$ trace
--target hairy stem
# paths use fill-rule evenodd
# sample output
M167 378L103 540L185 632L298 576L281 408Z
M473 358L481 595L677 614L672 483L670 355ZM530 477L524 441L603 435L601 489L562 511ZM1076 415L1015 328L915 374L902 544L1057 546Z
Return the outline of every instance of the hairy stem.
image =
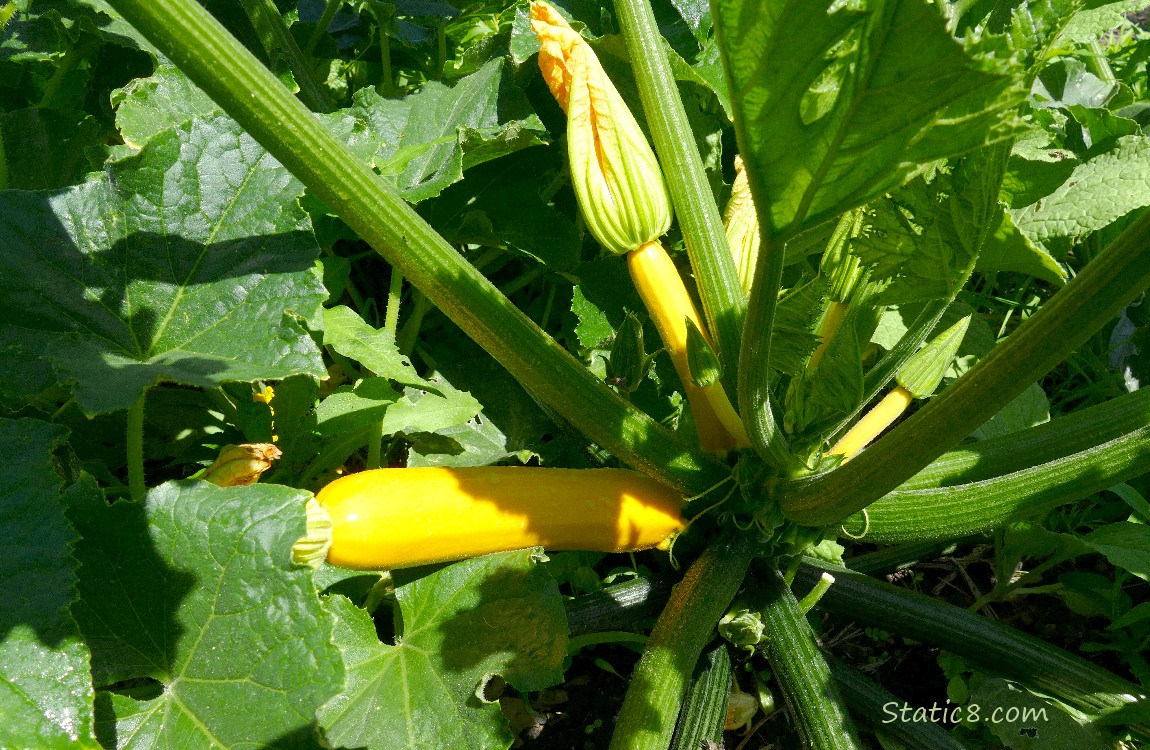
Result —
M719 538L696 561L678 585L649 637L641 659L634 669L612 738L610 750L667 750L691 675L714 627L739 589L750 563L754 548L742 535L732 538Z

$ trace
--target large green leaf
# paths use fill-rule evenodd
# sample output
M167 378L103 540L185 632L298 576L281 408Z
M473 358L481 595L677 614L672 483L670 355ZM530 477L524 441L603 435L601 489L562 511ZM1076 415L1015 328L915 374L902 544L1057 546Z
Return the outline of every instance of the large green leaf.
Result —
M787 236L865 203L907 180L929 162L964 152L1011 135L1015 122L1004 114L1021 101L1021 91L1007 67L988 58L972 59L950 36L936 7L922 0L878 0L868 3L866 13L851 9L854 3L801 0L718 0L713 4L715 22L729 74L740 144L767 236Z
M174 128L192 119L201 118L220 112L218 108L210 98L175 67L168 65L161 65L150 78L134 79L123 88L113 92L112 103L116 108L116 121L125 142L139 149L151 137L166 130Z
M1056 237L1077 237L1105 227L1129 212L1150 205L1150 138L1142 136L1126 136L1117 140L1116 148L1075 167L1067 181L1051 193L1022 208L1010 211L1012 219L1020 232L1037 243Z
M421 204L420 214L453 245L474 244L490 247L507 247L531 256L555 270L566 271L579 262L582 237L575 224L540 197L565 167L565 154L556 149L535 149L502 159L469 171L467 179L445 191L440 198Z
M913 181L874 203L862 236L852 241L852 249L871 270L872 278L892 280L879 297L884 304L900 304L952 297L960 290L972 271L985 240L1002 221L998 198L1008 149L1002 144L979 150L958 160L953 167Z
M300 373L321 377L326 373L318 349L307 334L305 320L319 328L319 309L326 292L312 266L318 251L297 201L302 186L231 120L218 117L189 123L155 136L137 156L111 163L102 177L56 193L0 193L0 358L4 367L25 368L24 360L40 360L54 367L60 381L73 381L77 401L90 414L126 408L160 378L191 385L212 386L228 380L277 379Z
M358 91L351 109L324 117L327 125L362 159L372 165L412 203L438 195L444 188L461 179L464 169L532 145L543 143L546 131L524 96L514 84L500 57L449 87L432 80L416 94L400 99L383 99L371 87Z
M1103 750L1109 746L1103 739L1097 728L1079 720L1053 702L999 678L990 678L981 683L971 696L970 703L963 715L971 722L972 706L977 705L979 719L1009 750Z
M319 718L329 740L342 746L382 750L441 748L472 750L510 747L512 737L497 705L481 700L483 684L496 673L521 690L538 690L559 681L567 646L566 620L558 589L531 549L480 557L443 568L397 587L395 594L402 612L402 632L395 645L381 643L369 615L340 596L331 597L328 605L337 618L335 637L348 670L347 689L324 707Z
M332 623L316 596L310 570L290 563L290 547L304 532L305 492L271 484L222 489L205 482L191 480L166 484L152 490L143 503L121 502L108 506L94 489L70 497L69 517L83 537L76 546L81 600L73 610L91 648L93 673L99 686L146 677L160 681L163 689L156 697L141 700L123 693L102 693L97 703L102 737L115 736L117 748L162 748L319 747L313 735L316 709L343 685L339 654L331 643Z
M58 497L63 481L53 468L52 450L66 435L64 428L30 419L0 421L0 450L5 458L5 470L0 475L0 537L5 541L5 554L0 559L0 590L5 591L5 604L0 610L0 735L0 747L44 750L98 747L93 732L93 691L88 669L90 655L68 610L75 598L75 561L69 549L77 537L67 522Z

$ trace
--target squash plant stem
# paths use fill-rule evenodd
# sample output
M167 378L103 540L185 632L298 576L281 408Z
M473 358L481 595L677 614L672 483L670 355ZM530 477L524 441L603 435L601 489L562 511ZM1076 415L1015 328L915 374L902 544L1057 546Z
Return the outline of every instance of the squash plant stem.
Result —
M146 493L146 485L144 471L143 440L144 424L144 409L147 390L145 388L127 413L126 444L129 494L132 500L139 501L143 499Z
M610 745L610 750L667 750L692 672L716 624L740 588L754 554L755 546L744 534L718 537L692 565L674 591L653 629L640 660L633 671Z

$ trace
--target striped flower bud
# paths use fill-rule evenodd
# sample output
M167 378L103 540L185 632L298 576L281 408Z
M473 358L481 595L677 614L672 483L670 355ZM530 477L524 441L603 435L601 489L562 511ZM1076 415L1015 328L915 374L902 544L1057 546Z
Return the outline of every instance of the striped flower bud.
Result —
M623 254L659 237L668 230L672 216L671 204L658 162L637 122L591 49L554 8L543 2L533 2L531 6L532 28L540 39L539 65L548 86L568 116L568 150L572 182L587 226L599 242L613 253Z

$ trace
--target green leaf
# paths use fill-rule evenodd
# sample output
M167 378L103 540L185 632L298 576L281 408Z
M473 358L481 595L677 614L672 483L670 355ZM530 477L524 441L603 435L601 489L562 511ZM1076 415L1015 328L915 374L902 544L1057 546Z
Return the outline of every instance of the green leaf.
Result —
M303 322L319 325L318 313L326 292L313 266L317 251L296 199L303 189L293 177L229 119L198 120L154 137L137 156L111 163L103 177L57 193L5 192L0 201L0 364L19 368L21 357L40 359L54 368L60 381L72 381L77 401L89 415L127 408L158 378L209 388L222 382L281 378L300 373L321 377L327 372Z
M112 104L116 109L116 123L126 144L139 149L153 136L163 131L175 128L193 119L203 118L220 112L218 106L200 89L176 68L170 65L161 65L151 77L133 79L128 85L112 93Z
M85 28L94 28L101 38L119 46L139 49L150 54L155 59L164 59L157 49L104 0L78 0L74 2L64 0L70 16L77 17L80 7L87 6L96 12L88 17L91 23L90 27L85 23Z
M1081 43L1088 43L1123 30L1135 28L1135 22L1126 15L1131 12L1143 10L1146 6L1139 0L1122 0L1118 2L1099 3L1095 0L1081 5L1098 6L1084 8L1073 14L1066 22L1059 37L1059 41L1069 41Z
M985 439L1004 435L1048 422L1050 418L1049 400L1039 383L1032 383L1023 392L977 429L971 433L971 437ZM948 375L948 379L960 377L991 352L997 343L996 334L981 317L974 315L958 352L959 356ZM954 302L936 326L936 331L960 316L973 315L975 311L963 302Z
M1032 148L1024 139L1020 139L1015 145L1008 161L1001 190L1001 199L1011 208L1021 208L1052 193L1069 179L1078 162L1068 151L1058 149ZM1037 127L1032 133L1035 139L1050 138L1049 132Z
M11 19L0 37L0 61L24 64L53 60L64 53L70 45L69 35L65 23L58 10L51 8L42 8L30 9L25 7L23 12L19 12Z
M463 424L477 415L482 407L469 393L455 389L445 380L434 376L428 381L434 391L422 391L410 388L405 389L403 397L386 412L383 428L385 434L404 432L435 432Z
M997 230L989 236L980 253L975 266L975 271L1011 271L1030 275L1057 285L1063 285L1067 279L1067 273L1059 263L1043 248L1033 243L1015 228L1009 214L1004 214L1002 221Z
M1124 522L1104 526L1083 537L1083 541L1096 551L1104 555L1111 564L1124 569L1144 580L1150 580L1150 527L1144 524Z
M317 420L317 431L320 437L325 439L363 433L383 420L388 408L397 402L400 395L385 378L367 378L358 382L354 387L341 386L319 404L316 410ZM357 447L363 444L361 438Z
M120 502L108 506L95 490L71 499L68 516L83 536L76 546L81 601L73 610L93 653L93 671L98 686L145 676L161 681L163 692L147 701L103 693L101 714L105 734L115 733L120 748L215 747L315 747L314 716L321 703L341 688L343 675L338 652L332 644L332 623L316 596L310 570L290 564L291 545L304 534L304 491L264 484L224 489L197 480L168 483L150 491L144 503Z
M863 204L906 181L928 163L968 151L1009 136L1016 126L1006 114L1021 101L1021 88L1015 83L1016 73L1003 64L969 57L947 32L937 8L922 0L882 0L868 4L866 13L851 9L854 4L795 0L725 0L715 5L715 23L730 75L741 148L767 236L788 236Z
M687 318L687 348L688 368L692 382L697 386L706 387L718 382L722 374L721 364L717 356L693 321Z
M324 323L324 344L337 352L358 362L376 375L407 385L426 388L430 387L425 380L418 375L408 358L400 354L392 335L381 329L375 329L363 320L356 312L345 306L323 309Z
M968 315L936 336L905 363L899 370L896 376L897 382L917 399L925 398L933 394L942 380L945 373L950 367L968 329L972 316Z
M0 587L5 593L5 605L0 610L0 717L0 746L8 748L98 748L93 731L93 690L88 669L90 655L68 610L75 599L75 561L70 550L77 536L65 519L59 496L63 481L53 467L53 450L68 434L64 428L30 419L0 421L0 448L7 464L0 481L0 538L4 539L6 553L0 560Z
M637 389L646 378L655 355L646 353L642 322L634 313L628 312L614 337L606 365L606 381L628 394ZM688 320L688 364L691 372L696 373L702 364L698 362L692 363L692 351L697 358L704 348L714 359L714 354L693 321ZM717 359L708 364L717 370L720 366ZM719 375L717 371L713 379L718 379Z
M813 332L826 300L828 289L825 277L818 276L806 284L790 289L781 296L776 307L771 348L769 354L771 368L792 375L803 372L807 362L819 343L819 337Z
M1032 383L1027 389L971 434L972 438L985 439L1012 433L1050 421L1050 413L1049 400L1039 383Z
M1081 723L1053 703L1000 678L986 679L974 692L967 706L979 705L981 720L1004 745L1012 750L1104 750L1108 746L1096 728ZM964 717L971 715L968 709L962 713ZM1033 734L1025 729L1036 729Z
M432 433L465 424L480 412L480 404L467 393L456 389L440 378L425 382L426 391L407 387L402 395L391 387L386 378L368 378L358 382L354 388L343 386L320 403L316 411L316 435L322 446L306 477L312 479L320 472L333 469L348 459L353 453L366 445L377 427L385 437L399 433Z
M1129 607L1129 598L1120 591L1116 591L1113 579L1091 572L1071 571L1060 575L1057 593L1069 609L1075 613L1084 617L1106 617L1117 609L1115 599L1120 596L1126 599L1125 606Z
M1146 620L1150 620L1150 602L1145 602L1135 606L1109 625L1107 629L1112 630L1126 627L1130 627Z
M369 87L356 92L353 108L321 118L356 155L373 166L410 202L418 202L439 195L443 189L461 179L465 169L530 146L543 143L546 131L523 94L514 84L501 59L495 59L449 88L433 80L417 93L400 99L384 99Z
M1127 136L1118 139L1116 147L1076 167L1066 182L1052 193L1027 206L1009 212L1018 230L1037 244L1054 237L1077 237L1105 227L1129 212L1150 205L1150 138L1142 136Z
M574 274L577 279L571 308L576 318L575 332L580 346L586 349L593 349L606 344L622 324L627 310L636 311L645 309L634 288L624 258L617 256L610 256L577 266Z
M408 454L407 467L444 466L457 467L490 465L515 455L525 461L535 454L528 450L513 452L509 449L507 436L486 415L478 415L463 424L440 429L435 434L421 433L411 433L407 436L413 441Z
M949 170L940 170L928 178L920 178L873 204L873 214L865 221L863 234L852 241L852 249L871 270L872 278L892 280L879 296L882 303L897 304L953 297L969 277L986 238L1000 222L1001 209L997 202L1007 153L1003 146L994 146L960 159Z
M348 670L346 690L323 706L319 720L332 744L376 750L509 747L513 739L497 705L481 700L482 688L492 675L499 674L521 691L539 690L562 679L561 664L567 652L566 618L557 588L531 549L481 557L448 566L397 586L396 595L402 615L402 634L395 645L381 643L369 615L342 597L331 597L327 604L338 620L334 636Z

